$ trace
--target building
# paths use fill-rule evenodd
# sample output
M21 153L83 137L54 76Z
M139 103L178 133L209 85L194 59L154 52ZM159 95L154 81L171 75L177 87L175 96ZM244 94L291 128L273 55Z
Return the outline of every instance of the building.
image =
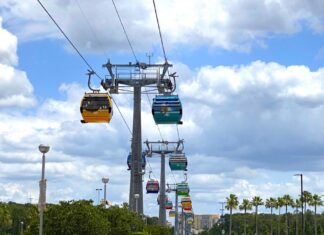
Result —
M194 222L192 227L194 231L200 232L204 230L208 230L212 228L214 224L216 224L219 219L220 219L220 215L215 215L217 214L211 215L199 215L195 214L194 217Z

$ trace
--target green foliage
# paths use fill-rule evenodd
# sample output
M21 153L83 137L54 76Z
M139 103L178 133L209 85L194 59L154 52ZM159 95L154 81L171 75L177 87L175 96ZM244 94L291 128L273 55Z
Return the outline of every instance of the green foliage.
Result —
M144 225L143 219L139 217L136 213L129 212L127 208L126 207L122 208L120 208L117 206L113 206L108 209L109 210L104 210L105 212L106 219L110 222L111 226L109 235L110 234L114 234L127 235L132 233L133 232L139 232L143 231Z
M109 225L108 221L104 217L103 211L99 210L93 206L91 201L71 201L67 202L62 202L58 205L49 205L44 215L45 233L48 235L63 234L61 235L78 234L83 235L90 234L94 234L103 235L108 233Z
M11 226L12 222L9 210L7 206L8 205L6 205L2 203L0 203L0 231L5 231Z
M147 225L144 230L145 232L146 230L147 234L154 235L171 235L171 229L167 227L155 224L150 224L152 225Z
M26 204L24 205L11 202L7 204L1 203L0 206L0 234L11 234L16 235L20 234L21 230L26 228L26 225L30 224L38 214L36 206L30 204Z
M106 209L100 206L94 206L92 201L80 200L82 201L75 201L61 202L58 204L51 204L47 205L44 215L44 231L46 235L87 235L92 234L101 235L171 235L171 229L163 226L157 225L157 217L150 218L150 217L145 218L148 224L144 225L144 219L136 214L128 211L128 205L125 203L122 208L115 206ZM29 204L4 203L0 203L0 235L21 235L21 220L23 224L24 235L34 235L39 233L39 214L37 206Z

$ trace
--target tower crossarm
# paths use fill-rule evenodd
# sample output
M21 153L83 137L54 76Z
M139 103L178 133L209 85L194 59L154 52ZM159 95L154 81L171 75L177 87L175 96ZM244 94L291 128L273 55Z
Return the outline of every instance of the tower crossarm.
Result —
M161 64L153 64L139 63L117 64L112 64L109 59L107 63L101 66L108 69L108 74L105 79L101 82L102 87L106 90L110 89L110 93L118 93L120 89L119 90L119 85L123 85L131 87L143 87L152 85L156 85L158 93L166 93L174 90L174 86L173 83L175 82L173 77L168 75L169 76L165 77L169 67L172 67L172 64L167 63Z

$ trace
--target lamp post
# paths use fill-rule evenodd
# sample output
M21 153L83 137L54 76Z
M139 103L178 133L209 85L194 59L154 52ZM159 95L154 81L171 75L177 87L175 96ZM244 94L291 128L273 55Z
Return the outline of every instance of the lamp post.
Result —
M39 235L43 235L43 220L44 210L46 202L46 188L45 169L45 153L47 153L48 152L50 148L49 145L40 144L39 147L39 151L43 154L42 157L42 166L41 179L39 183L40 190L39 199L40 218Z
M134 194L135 202L135 212L138 213L138 200L140 196L139 194Z
M23 235L23 230L24 222L22 220L20 223L20 229L21 235Z
M301 210L302 222L301 226L302 224L302 235L305 235L304 217L304 207L303 203L304 199L303 192L303 174L296 174L293 176L300 176L301 182Z
M109 181L109 178L108 177L104 177L103 176L102 181L104 185L104 206L106 207L107 200L106 195L106 190L107 190L106 186Z
M96 188L96 190L98 193L98 206L100 203L100 191L102 191L102 189L100 188Z

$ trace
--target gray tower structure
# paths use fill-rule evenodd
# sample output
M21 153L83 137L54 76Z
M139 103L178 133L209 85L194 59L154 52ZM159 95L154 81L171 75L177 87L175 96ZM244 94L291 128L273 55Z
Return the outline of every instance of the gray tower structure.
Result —
M129 210L135 212L136 208L135 207L136 203L134 195L139 195L137 202L137 212L143 215L143 174L141 165L142 157L142 144L141 121L141 93L147 93L154 94L167 92L173 89L170 77L165 78L168 68L173 66L167 63L161 64L130 63L128 64L111 64L109 60L103 67L106 67L109 73L106 79L101 82L102 87L107 90L112 94L133 94L134 96L133 124L132 133L132 141L131 145L132 157L130 180L129 205ZM142 87L146 87L149 89L142 91ZM132 90L128 88L134 88Z
M166 187L165 176L165 159L166 155L174 152L178 152L178 153L183 151L183 140L178 140L180 141L175 141L171 142L167 141L145 141L147 148L146 152L148 157L151 157L153 154L160 155L161 159L160 183L160 189L159 196L160 194L159 213L159 223L162 225L166 225L166 211L165 207L166 197L166 190L165 185Z

